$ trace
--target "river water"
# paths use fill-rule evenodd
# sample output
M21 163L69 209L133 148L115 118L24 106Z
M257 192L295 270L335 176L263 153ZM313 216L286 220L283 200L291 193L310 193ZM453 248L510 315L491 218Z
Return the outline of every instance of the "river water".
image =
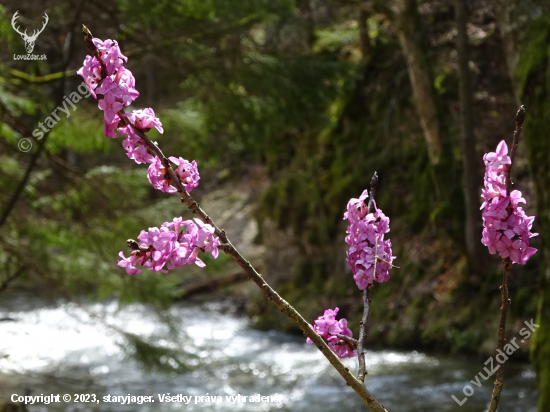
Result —
M143 305L136 304L120 308L116 303L78 305L71 303L49 305L26 297L13 297L0 303L0 400L8 401L12 395L94 394L96 402L55 402L48 405L38 403L28 407L28 411L199 411L320 411L369 410L313 345L306 345L304 338L274 331L265 332L250 328L248 320L231 314L223 304L205 304L173 307L168 313L177 328L168 327L155 311ZM484 411L492 389L493 378L481 382L481 388L469 383L484 366L482 360L463 358L452 359L413 351L368 351L366 358L368 374L366 386L390 411L410 412L423 411L457 412ZM120 331L147 337L158 345L185 353L185 364L191 369L186 372L170 373L148 372L138 363L130 358L123 348L127 343ZM498 412L536 412L536 387L534 369L528 364L507 362L506 367L506 380ZM104 402L107 395L126 396L151 396L155 403L131 404ZM175 402L160 402L159 395L191 396L189 403ZM462 407L450 397L464 398L463 389L466 384L475 390ZM250 396L272 396L271 402L250 402ZM165 356L162 360L168 368L177 366L173 358ZM355 372L357 367L356 358L344 361ZM198 396L223 397L211 399Z

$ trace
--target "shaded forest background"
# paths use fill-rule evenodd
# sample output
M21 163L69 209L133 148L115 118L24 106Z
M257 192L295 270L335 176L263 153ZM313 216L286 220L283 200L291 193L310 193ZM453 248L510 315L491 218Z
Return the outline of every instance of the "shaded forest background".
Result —
M510 144L518 104L527 106L525 137L519 148L513 179L528 201L527 214L536 214L533 245L541 250L525 267L515 266L511 282L510 334L534 316L543 326L532 343L532 357L540 377L541 411L550 410L550 288L547 246L550 226L550 145L546 126L550 115L548 98L549 4L541 1L417 1L289 0L277 1L197 0L180 1L120 0L109 2L90 1L4 1L0 7L1 57L0 70L0 293L29 288L56 296L98 299L117 298L124 303L139 301L166 309L201 282L223 279L232 285L212 291L210 298L232 295L258 327L294 330L293 324L267 303L253 286L242 282L230 259L207 260L207 270L176 269L168 274L145 272L132 278L116 265L118 251L126 250L125 240L176 216L192 217L175 198L153 190L146 179L146 169L128 161L118 141L104 138L102 116L93 98L84 99L40 141L31 133L82 80L76 73L87 53L79 29L84 23L96 37L118 39L141 94L135 108L152 107L163 122L165 134L150 133L167 154L197 161L201 175L200 185L193 193L215 220L224 220L229 237L245 244L265 278L308 319L313 320L326 308L338 306L352 324L358 324L362 311L361 300L345 261L345 224L342 219L347 201L367 188L374 170L381 177L376 202L392 220L390 236L400 269L391 270L391 281L373 287L368 346L421 348L486 356L495 350L500 300L501 263L481 245L480 193L483 174L482 156L505 138ZM14 61L14 54L26 54L23 41L10 24L16 9L23 28L40 28L44 11L50 21L36 41L34 54L47 54L47 61ZM30 138L33 146L27 154L17 149L21 138ZM257 226L250 233L239 229L250 215Z

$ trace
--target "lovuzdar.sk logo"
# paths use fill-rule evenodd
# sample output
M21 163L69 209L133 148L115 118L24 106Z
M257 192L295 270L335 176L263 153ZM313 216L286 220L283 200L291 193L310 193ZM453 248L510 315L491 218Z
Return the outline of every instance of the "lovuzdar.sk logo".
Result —
M32 35L28 35L26 29L23 33L17 25L16 27L16 21L18 17L18 11L16 11L12 18L11 24L14 30L19 34L20 34L25 43L25 47L28 55L14 55L14 60L46 60L47 58L45 54L39 55L31 54L34 48L36 40L39 34L43 31L49 20L48 14L44 13L44 21L41 30L34 30Z

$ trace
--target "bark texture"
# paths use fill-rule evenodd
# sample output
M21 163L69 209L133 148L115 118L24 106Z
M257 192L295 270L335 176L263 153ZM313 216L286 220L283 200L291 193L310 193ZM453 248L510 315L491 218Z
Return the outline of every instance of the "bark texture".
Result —
M408 72L412 87L414 102L425 137L431 162L434 166L439 162L442 149L440 133L440 127L436 107L436 97L433 82L433 75L427 60L427 50L422 33L422 28L416 0L395 0L394 5L393 21L407 64Z
M463 175L463 186L465 206L465 243L469 269L478 275L482 273L483 260L482 255L482 245L479 240L482 229L479 197L481 182L478 167L473 116L473 96L469 64L469 59L467 29L467 15L466 4L464 0L454 0L454 5L457 27L457 49L459 73L460 117L461 144Z

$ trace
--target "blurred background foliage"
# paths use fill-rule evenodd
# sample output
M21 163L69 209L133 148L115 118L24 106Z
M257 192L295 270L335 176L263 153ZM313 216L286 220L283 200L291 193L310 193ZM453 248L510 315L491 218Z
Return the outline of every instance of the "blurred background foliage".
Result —
M189 0L183 1L117 0L112 2L4 1L1 7L0 114L0 284L4 293L22 287L65 298L118 299L123 303L138 301L166 308L182 296L182 285L217 278L236 270L226 258L210 262L204 271L182 268L166 274L146 272L132 278L116 265L118 251L126 251L125 240L176 216L191 217L176 198L155 191L146 181L146 168L127 160L119 142L103 137L101 114L92 98L83 99L67 119L63 117L43 141L32 137L32 132L82 80L76 73L87 52L79 30L83 22L96 37L118 39L141 92L135 108L152 107L164 124L165 134L149 133L168 154L198 161L202 183L193 193L199 201L215 190L246 192L258 227L253 243L267 248L260 258L263 275L312 322L325 308L337 306L354 325L361 318L361 300L345 262L345 224L342 219L348 199L361 195L376 170L381 179L376 202L391 219L391 238L397 258L391 281L372 289L369 346L418 347L486 355L494 350L500 300L500 262L479 246L477 262L467 254L464 166L466 157L461 141L460 58L467 60L475 139L469 164L475 179L469 182L480 194L483 173L482 154L493 150L501 139L511 140L517 106L527 86L540 131L519 148L514 181L528 200L527 213L533 215L547 180L533 183L529 168L548 164L549 144L532 145L546 133L547 106L538 87L547 80L544 66L547 61L548 21L541 19L525 37L523 64L517 72L503 62L510 61L507 40L499 35L502 10L518 1L468 1L466 31L470 55L458 55L455 9L451 0L396 0L392 2L337 0ZM542 256L538 253L526 267L515 267L512 282L511 330L536 315ZM261 328L296 329L249 284L236 283L207 297L233 296ZM422 105L416 98L411 55L421 56L442 150L438 162L433 161L422 120ZM25 54L23 42L9 22L17 9L24 28L39 28L44 11L51 20L37 39L34 54L47 54L47 61L15 61L13 55ZM231 208L232 196L226 195L217 210L207 210L215 219ZM35 165L11 210L9 206L31 163ZM21 138L31 138L32 150L25 154L16 147ZM136 343L136 353L147 353ZM543 239L532 242L541 249ZM545 216L535 226L548 222Z

